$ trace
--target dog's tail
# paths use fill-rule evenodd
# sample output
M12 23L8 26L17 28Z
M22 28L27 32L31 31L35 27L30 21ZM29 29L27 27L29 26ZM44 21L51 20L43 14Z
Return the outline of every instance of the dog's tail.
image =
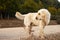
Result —
M16 15L16 18L20 20L24 20L25 15L20 14L22 13L16 12L15 17Z

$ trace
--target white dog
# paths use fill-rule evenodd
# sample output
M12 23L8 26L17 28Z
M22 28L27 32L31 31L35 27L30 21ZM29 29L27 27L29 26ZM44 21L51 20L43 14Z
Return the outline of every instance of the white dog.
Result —
M26 27L25 28L27 32L29 32L30 35L31 33L32 26L38 26L40 28L40 32L39 33L41 38L45 37L44 36L44 31L43 30L45 26L49 24L50 20L50 16L51 16L49 11L46 9L40 9L40 11L39 9L37 13L30 13L23 15L22 15L17 12L15 16L19 19L24 20L24 24Z
M43 30L45 26L49 24L51 15L49 11L46 9L40 9L39 11L38 9L38 14L39 14L41 15L37 16L37 19L40 19L39 23L40 31L40 35L42 39L44 36L44 30Z

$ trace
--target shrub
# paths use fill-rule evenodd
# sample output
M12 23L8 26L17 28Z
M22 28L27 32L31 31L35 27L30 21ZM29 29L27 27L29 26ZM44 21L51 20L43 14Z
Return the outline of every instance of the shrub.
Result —
M57 9L54 7L48 7L48 9L50 12L52 16L51 15L51 19L56 20Z
M59 8L57 13L56 16L57 23L60 24L60 8Z
M57 23L60 24L60 15L57 15L56 18Z

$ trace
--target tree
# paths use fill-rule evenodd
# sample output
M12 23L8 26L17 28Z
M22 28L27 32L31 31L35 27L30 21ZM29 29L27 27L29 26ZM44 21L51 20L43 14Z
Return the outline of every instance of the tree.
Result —
M48 7L48 9L50 12L52 16L51 17L52 19L56 19L57 9L54 7Z
M37 3L36 3L32 0L25 0L24 4L22 5L21 12L24 13L32 12L36 12L37 11L39 7L38 7Z
M57 11L58 14L56 15L60 15L60 8L58 8L58 13Z
M24 14L27 13L32 12L36 12L40 9L42 8L46 8L50 10L48 11L51 11L52 15L55 15L57 13L57 9L59 9L60 8L60 4L59 6L60 2L59 4L57 0L0 0L0 18L9 18L7 19L11 18L15 18L15 14L17 10L18 11ZM59 13L59 12L58 11L58 13Z

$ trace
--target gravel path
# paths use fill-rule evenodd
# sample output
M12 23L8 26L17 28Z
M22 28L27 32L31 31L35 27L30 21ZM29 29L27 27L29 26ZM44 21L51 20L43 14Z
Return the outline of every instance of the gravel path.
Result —
M29 35L26 31L25 31L23 27L18 27L14 28L1 28L0 31L0 40L21 40L30 36ZM49 25L47 26L46 26L44 30L45 34L50 35L48 34L53 34L60 33L59 29L60 31L60 25ZM33 27L32 30L36 30L32 33L36 36L38 36L38 27ZM21 39L21 38L22 38L23 39Z

